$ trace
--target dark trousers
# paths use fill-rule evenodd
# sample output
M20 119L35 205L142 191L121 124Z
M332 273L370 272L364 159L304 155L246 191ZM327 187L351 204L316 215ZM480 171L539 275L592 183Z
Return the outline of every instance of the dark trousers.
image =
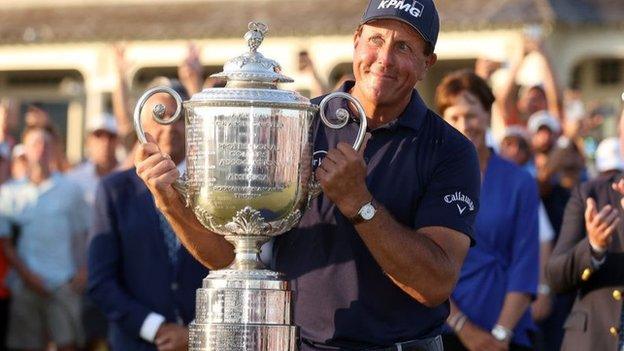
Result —
M9 304L10 300L8 297L4 299L0 299L0 351L7 350L6 343L6 336L8 328L8 324Z
M452 334L444 334L443 337L444 351L468 351L468 349L464 346L456 335ZM523 346L517 344L511 343L508 351L531 351L534 349Z
M300 351L318 351L322 350L343 351L444 351L441 336L426 339L409 341L397 344L387 347L377 347L365 348L353 346L331 346L321 343L317 343L307 339L302 339Z

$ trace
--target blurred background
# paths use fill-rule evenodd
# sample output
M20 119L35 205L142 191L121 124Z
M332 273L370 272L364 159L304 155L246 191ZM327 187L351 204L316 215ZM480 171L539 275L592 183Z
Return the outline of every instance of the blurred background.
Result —
M296 81L282 88L299 90L305 95L311 95L314 76L301 69L302 54L307 54L321 83L331 88L346 74L351 72L352 36L366 4L364 0L73 0L21 0L0 2L0 98L13 100L22 115L33 102L47 111L62 135L70 164L83 159L84 128L89 117L112 110L111 95L117 85L118 69L116 50L121 45L125 51L124 68L132 102L145 88L147 83L157 76L178 77L178 67L187 55L189 43L196 45L204 76L220 71L224 62L247 50L242 37L250 20L264 21L270 28L269 37L260 49L264 55L278 61L286 74ZM493 62L492 83L495 89L498 80L504 80L517 43L525 36L538 37L552 54L551 60L558 82L564 90L576 92L587 110L605 118L596 138L615 135L615 120L620 108L624 77L624 4L619 0L446 0L436 2L441 15L442 29L437 50L439 60L419 90L431 106L435 86L447 72L461 68L473 68L478 58ZM519 85L533 86L542 80L539 70L532 67L540 63L529 55L516 79ZM9 132L17 137L24 125L18 118L10 124Z

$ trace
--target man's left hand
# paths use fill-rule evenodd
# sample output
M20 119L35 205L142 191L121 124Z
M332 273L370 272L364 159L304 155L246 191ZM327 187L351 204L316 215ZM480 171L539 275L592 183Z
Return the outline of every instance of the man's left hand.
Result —
M372 199L372 194L368 191L366 183L367 167L363 157L364 152L368 138L365 139L359 152L355 151L352 146L344 142L340 142L335 149L331 149L316 170L316 178L320 183L324 193L339 209L347 218L351 218L355 216L363 205Z

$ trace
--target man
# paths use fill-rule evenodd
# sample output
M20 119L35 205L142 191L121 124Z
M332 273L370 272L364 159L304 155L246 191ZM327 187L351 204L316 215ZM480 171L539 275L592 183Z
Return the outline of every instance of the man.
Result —
M90 119L87 123L87 132L86 147L88 155L87 160L70 171L68 175L72 180L80 185L85 194L85 199L91 207L94 203L96 189L100 179L112 172L116 167L118 163L115 154L117 143L117 124L114 116L107 113L103 113Z
M151 350L168 351L187 350L188 332L186 325L194 318L195 291L208 272L202 265L195 261L185 249L181 248L168 224L155 208L152 196L136 174L136 170L132 169L106 176L101 182L96 195L88 261L90 297L107 314L109 321L109 340L113 350ZM143 125L151 140L158 143L174 163L182 168L184 157L184 121L165 126L158 124L150 118L144 117ZM172 112L175 102L169 97L160 93L149 100L148 105L163 104ZM185 97L186 93L179 83L169 81L169 85Z
M572 309L564 325L565 333L561 350L592 350L621 351L624 346L624 317L622 299L624 288L624 254L624 232L621 226L624 189L624 179L621 172L604 175L575 187L565 210L560 235L547 267L547 276L554 292L575 292L576 296ZM624 141L624 111L623 111L619 131L620 142Z
M85 269L78 266L76 258L72 254L73 243L81 240L86 235L87 225L86 207L79 189L62 175L51 171L50 166L54 148L52 135L49 130L39 127L27 127L23 135L24 150L28 164L26 177L12 182L0 188L0 234L4 251L14 271L9 280L9 286L12 292L7 343L10 349L25 350L45 349L49 339L56 344L59 350L74 350L82 341L82 327L80 319L80 294L85 286ZM20 235L16 238L11 237L11 225L19 227Z
M357 82L347 82L340 90L350 93L360 100L366 112L371 136L365 149L357 154L345 141L352 141L359 127L356 120L350 119L346 127L337 131L317 123L313 126L315 150L328 152L315 172L324 192L315 200L296 228L275 240L273 260L275 269L284 273L291 281L295 296L294 307L295 323L301 327L302 351L331 349L346 350L441 350L440 330L449 311L448 298L457 280L460 267L470 245L473 221L478 208L479 174L476 152L470 142L426 107L413 87L436 61L434 51L439 27L438 15L432 0L403 2L372 0L354 36L354 74ZM155 143L147 143L140 148L136 162L137 171L154 195L157 206L163 211L182 241L200 261L212 268L224 267L233 260L232 246L221 237L204 229L185 206L171 185L178 175L174 165ZM351 108L344 101L332 100L327 111L335 111L337 107Z
M104 113L88 119L86 146L88 156L87 160L67 173L68 177L81 188L85 201L89 208L89 214L91 214L94 204L96 188L102 178L113 171L118 164L115 154L117 143L117 125L114 116ZM98 307L93 304L88 297L83 296L83 319L87 345L87 350L95 350L100 344L104 344L106 339L106 329L107 322L105 317ZM76 246L75 251L84 261L86 257L86 241Z
M524 34L518 50L510 65L509 74L506 81L496 95L496 103L502 114L506 125L517 124L524 125L530 116L537 112L542 111L548 112L559 121L563 121L562 102L562 92L556 78L551 59L544 46L542 35L540 29L536 27L532 29L530 27ZM529 54L537 56L541 62L540 73L544 83L521 87L516 97L516 82L522 66Z

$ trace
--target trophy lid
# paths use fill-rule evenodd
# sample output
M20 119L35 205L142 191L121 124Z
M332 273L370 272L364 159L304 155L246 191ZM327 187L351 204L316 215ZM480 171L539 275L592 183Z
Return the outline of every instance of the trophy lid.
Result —
M210 88L193 95L189 101L190 105L242 106L262 106L291 108L315 110L317 106L311 105L308 99L293 91L278 89L277 84L293 82L291 78L281 74L281 67L276 61L266 58L257 51L268 31L268 27L264 24L259 22L251 22L248 26L249 30L244 36L250 51L226 62L222 72L211 75L211 77L225 79L227 83L224 88Z
M292 79L281 74L281 67L276 61L266 58L257 51L268 31L267 25L259 22L250 22L248 26L249 31L244 36L250 51L226 62L223 71L219 73L211 75L210 77L227 79L228 86L244 87L265 86L273 89L277 83L284 83L293 82Z

